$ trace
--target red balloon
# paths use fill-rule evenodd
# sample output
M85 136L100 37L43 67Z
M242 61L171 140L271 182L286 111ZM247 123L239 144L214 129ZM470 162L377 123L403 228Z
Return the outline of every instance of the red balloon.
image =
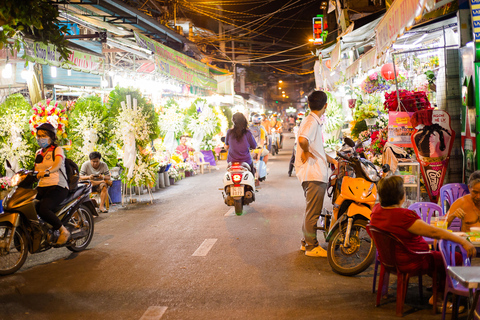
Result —
M325 63L327 68L330 69L331 69L331 60L327 60Z
M383 65L381 69L381 76L387 80L394 80L395 78L395 76L394 67L392 63L388 63L388 64ZM398 70L396 74L398 75Z

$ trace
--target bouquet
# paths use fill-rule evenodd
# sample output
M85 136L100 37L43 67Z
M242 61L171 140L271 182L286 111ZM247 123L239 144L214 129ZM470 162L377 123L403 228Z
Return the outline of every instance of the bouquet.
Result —
M389 89L390 87L386 79L383 78L380 73L376 72L374 72L374 73L366 77L366 79L362 82L361 87L362 91L368 94L375 93L373 92L380 91L385 91Z
M398 90L403 110L406 110L408 112L415 112L420 110L424 110L433 109L424 91L416 91ZM389 93L385 93L385 100L384 107L386 111L393 111L402 110L402 108L399 108L397 96L397 91L393 91Z
M33 107L33 114L29 121L32 135L36 136L36 128L42 123L50 123L57 130L57 134L58 138L67 138L66 129L68 125L68 117L66 111L58 102L53 102L50 98L44 101L46 102L41 101Z
M11 183L10 178L6 177L1 177L0 180L0 191L8 190L8 189L11 185Z

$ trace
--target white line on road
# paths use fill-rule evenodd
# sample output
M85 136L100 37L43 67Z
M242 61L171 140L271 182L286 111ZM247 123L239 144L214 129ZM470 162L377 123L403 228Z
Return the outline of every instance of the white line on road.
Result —
M213 246L216 243L217 239L205 239L203 242L192 255L193 256L206 256Z
M224 216L226 217L231 216L235 216L234 209L233 207L228 211L227 212Z
M169 307L161 306L150 306L142 316L140 319L141 320L156 320L161 319L161 318L167 309Z

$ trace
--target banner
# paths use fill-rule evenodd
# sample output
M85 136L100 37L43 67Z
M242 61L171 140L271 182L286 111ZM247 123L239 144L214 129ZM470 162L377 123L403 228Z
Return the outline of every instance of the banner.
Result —
M411 141L420 166L425 185L430 198L431 202L437 203L439 197L440 189L443 183L447 170L451 151L455 137L455 133L452 128L449 114L442 110L424 110L415 112L411 119L413 125L421 129L415 129L411 137Z
M346 78L347 80L353 77L358 73L360 64L360 59L357 59L355 62L348 67L347 68L345 72Z
M417 18L421 18L426 1L427 0L395 0L375 29L376 33L376 47L379 54L383 54L395 42L398 37L404 33L405 29L411 27Z
M397 146L405 148L412 148L412 144L411 137L414 131L414 129L411 123L411 116L415 113L403 112L389 112L388 129L388 142Z
M365 73L372 69L374 69L377 65L377 51L375 47L371 49L361 57L361 69L363 73Z
M167 60L161 57L162 56L155 55L155 62L158 68L157 70L161 73L177 80L184 83L195 86L210 90L215 91L217 87L217 83L216 80L197 74L191 70Z
M341 45L340 41L338 41L335 46L331 54L331 64L330 69L333 70L334 70L339 63L340 61L341 49Z
M41 42L28 42L24 47L26 56L26 60L37 63L43 64L47 64L51 66L60 67L73 70L95 74L103 73L104 58L86 53L79 50L74 50L70 49L71 52L68 57L67 61L61 58L60 54L52 44L45 44Z
M166 61L175 63L189 69L195 70L195 71L207 76L209 75L209 67L205 64L177 51L166 46L156 41L136 32L134 32L137 45L145 49L149 50L153 52L157 55L161 57Z

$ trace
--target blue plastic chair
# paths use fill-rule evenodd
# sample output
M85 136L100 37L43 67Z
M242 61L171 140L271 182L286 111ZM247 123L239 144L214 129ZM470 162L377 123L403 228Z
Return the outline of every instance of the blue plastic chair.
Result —
M442 319L445 319L445 313L446 309L447 297L448 293L453 294L453 310L452 319L457 318L458 314L459 299L461 295L462 296L469 297L469 290L463 286L456 280L454 279L447 273L446 278L444 296L443 308L442 315ZM440 250L446 268L449 266L456 266L455 256L455 252L459 252L462 254L462 258L463 266L470 266L471 262L465 250L461 245L451 241L445 240L440 240L439 245Z
M467 194L469 194L469 190L467 185L460 183L450 183L452 184L447 184L441 187L440 192L440 198L441 202L440 204L445 215L453 203L459 198ZM455 218L449 228L454 231L460 231L462 223L460 219ZM444 203L447 202L447 204Z

